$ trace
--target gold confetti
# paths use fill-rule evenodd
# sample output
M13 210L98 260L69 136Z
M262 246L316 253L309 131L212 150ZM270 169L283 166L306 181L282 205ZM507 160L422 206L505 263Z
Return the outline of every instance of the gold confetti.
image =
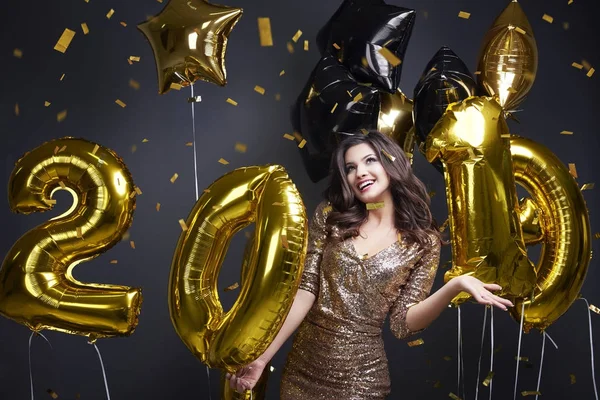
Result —
M584 68L584 69L589 70L591 68L591 64L587 61L588 60L582 59L582 62L581 62Z
M336 102L330 112L331 113L333 113L337 107L338 105L338 103Z
M81 227L76 227L77 236L78 238L82 238L82 232Z
M45 107L47 107L51 105L51 102L47 101L45 101L44 104Z
M480 75L481 73L481 71L476 71L475 70L474 75Z
M157 202L156 205L156 211L159 212L161 207L161 203Z
M134 145L132 145L131 149L132 153L135 153L136 149L137 151L137 147L134 143Z
M58 399L58 394L51 389L47 389L47 393L54 399Z
M146 138L145 137L142 141L142 143L146 143L150 141Z
M135 187L134 189L137 195L142 195L142 192L140 188L136 186Z
M229 163L228 161L222 158L221 158L217 161L223 165L228 165Z
M553 17L549 16L551 15L545 14L544 14L542 18L545 21L549 23L553 23Z
M566 21L562 23L563 28L564 30L568 30L570 25L569 26L569 22L566 22Z
M308 40L304 40L304 51L309 51L309 42Z
M112 7L106 15L106 18L109 19L113 16L114 12L114 8L113 10Z
M482 384L487 387L493 378L494 374L493 370L492 372L491 370L483 381Z
M297 42L302 35L302 31L300 30L298 30L294 35L292 39L293 41L293 42L297 43Z
M308 142L304 139L302 139L298 145L298 148L302 149L306 144Z
M87 35L89 33L89 29L86 23L81 23L81 27L84 35Z
M512 87L508 87L506 90L510 93L517 93L517 90Z
M242 153L245 153L247 150L247 145L239 142L236 142L235 147L235 151Z
M13 51L13 56L20 59L20 57L21 59L23 54L22 50L21 50L17 48L16 47Z
M258 27L259 31L260 45L264 47L269 46L273 46L273 42L271 29L270 18L266 17L258 17Z
M449 396L450 398L454 400L463 400L460 397L451 392L450 391Z
M441 385L441 381L436 381L433 386L433 387L437 389L437 388L441 388L442 384Z
M364 128L361 128L361 133L363 133L363 135L368 135L369 131Z
M132 79L130 79L129 82L129 86L136 90L138 90L140 87L140 83Z
M238 103L230 98L227 98L226 102L234 106L237 106L238 104Z
M58 122L62 122L67 116L67 110L63 110L57 114L57 120Z
M565 135L573 135L573 132L572 131L568 131L564 130L565 131L561 131L560 134Z
M127 23L123 21L121 21L120 24L124 27L128 26L127 25Z
M354 102L356 102L360 101L363 97L362 93L360 91L353 99Z
M287 49L290 54L293 54L294 52L294 48L291 42L287 42L286 47L287 45Z
M117 264L118 262L118 260L114 259L109 262L112 264Z
M60 52L65 53L71 42L75 34L75 32L67 28L66 28L62 34L58 41L54 47L54 49Z
M594 188L594 183L585 183L581 188L580 190L582 191L586 190L590 190Z
M333 43L333 47L338 50L342 49L341 48L337 43Z
M285 70L281 70L279 74L279 76L283 76L285 74Z
M97 150L98 152L99 147L98 143L97 145L96 143L93 149L92 154L96 154Z
M114 102L123 108L127 107L126 106L126 104L122 101L120 99L116 99L118 100L114 100L116 101Z
M575 0L568 0L568 5L572 4L574 1Z
M262 95L266 94L265 93L265 89L262 87L257 85L254 87L254 91Z
M224 290L225 292L234 290L239 287L239 283L237 282L235 282L235 283L231 285L226 287Z
M594 312L598 314L600 314L600 309L594 305L592 304L590 304L589 309Z
M459 18L468 19L469 19L471 14L468 12L460 11L458 15Z
M424 340L421 338L414 340L407 343L409 347L413 347L418 346L424 344Z
M593 73L594 75L595 70L594 68L590 68L586 75L588 77L592 77Z
M63 73L60 78L59 80L62 81L64 79L65 75L65 73Z
M281 241L282 245L285 249L289 249L289 245L286 232L284 228L283 231L280 236L281 237Z
M522 391L521 393L525 398L525 396L538 395L542 395L540 391Z
M373 203L366 203L366 209L369 210L374 210L383 208L385 204L385 202L377 202Z
M275 95L275 100L278 101L281 99L281 95L278 93L276 94Z
M529 362L529 358L525 356L521 357L519 357L518 360L520 361ZM515 360L517 360L517 358L515 355Z
M526 31L521 28L517 26L516 28L515 26L515 31L521 34L525 35L526 33Z
M400 64L401 64L401 60L397 57L388 49L384 47L382 47L379 51L380 54L394 67L395 67Z
M170 179L171 183L173 183L177 180L178 176L178 173L174 173L172 177Z
M569 374L570 378L570 382L571 384L575 384L576 382L576 376L573 374Z
M442 358L446 361L448 361L452 360L452 357L451 356L445 356Z
M183 219L179 219L179 221L178 221L180 225L182 230L185 231L189 230L188 229L188 227Z
M580 70L583 69L583 65L576 62L574 62L570 65Z
M393 162L395 161L395 157L393 156L384 149L381 150L381 151L385 157L389 159L392 163Z
M170 85L170 89L179 90L177 91L181 90L183 86L177 83L172 82Z
M20 109L18 103L16 103L14 109L15 115L18 116L20 115Z
M569 169L569 173L575 178L577 178L578 177L575 163L569 163L568 165Z
M129 56L128 60L130 60L132 62L139 62L141 58L138 56Z
M193 146L193 142L188 142L187 141L186 146L191 147Z
M132 249L135 249L135 243L132 239L132 241L130 241L130 245Z

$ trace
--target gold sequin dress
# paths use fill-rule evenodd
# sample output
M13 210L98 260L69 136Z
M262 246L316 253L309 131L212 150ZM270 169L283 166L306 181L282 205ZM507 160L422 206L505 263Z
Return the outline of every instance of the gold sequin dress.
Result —
M382 326L389 312L391 330L396 337L405 338L416 333L409 330L406 324L406 313L409 306L425 299L431 290L439 262L440 242L432 235L431 245L426 248L407 243L404 239L365 259L357 253L351 240L341 241L328 241L325 227L327 202L323 202L317 207L310 225L308 249L300 288L316 294L315 303L299 327L284 367L279 396L283 400L347 400L384 399L390 392L389 370L382 337Z

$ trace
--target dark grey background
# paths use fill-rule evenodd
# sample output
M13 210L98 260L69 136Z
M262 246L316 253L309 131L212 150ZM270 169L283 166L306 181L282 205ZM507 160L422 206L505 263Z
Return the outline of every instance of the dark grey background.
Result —
M129 233L137 249L133 250L126 240L96 259L77 268L75 274L81 281L114 283L143 287L144 300L139 327L131 337L99 340L113 399L209 398L218 399L219 371L211 370L209 386L205 367L192 356L175 333L168 316L167 291L170 262L180 231L178 219L185 218L195 202L193 152L185 143L193 140L188 89L159 96L152 50L135 25L165 6L155 1L37 0L29 2L3 2L0 53L0 156L5 161L0 180L3 195L15 162L23 153L49 140L67 135L81 137L114 149L125 160L143 194L138 197L134 223ZM338 6L340 1L230 0L227 5L244 8L244 15L230 36L227 54L228 85L223 88L198 81L194 88L204 99L196 106L199 186L201 190L223 174L240 166L278 163L285 166L303 196L309 213L313 212L325 183L314 184L308 179L294 144L281 136L292 131L288 111L319 57L314 44L316 33ZM598 72L591 79L570 64L585 59L598 68L598 1L578 0L567 6L567 0L529 1L521 3L534 29L540 56L538 76L520 115L521 124L510 122L511 131L545 144L566 163L576 162L580 184L595 181L600 165L598 153ZM410 96L425 64L441 45L449 45L473 70L482 37L498 13L509 3L505 0L393 0L393 4L417 9L418 17L404 62L402 89ZM449 309L422 335L426 344L412 349L385 330L394 399L443 399L456 390L457 310ZM81 337L46 331L52 350L39 338L33 339L33 369L37 398L50 398L45 391L50 388L62 398L105 399L100 367L94 349ZM544 399L593 399L586 303L578 301L548 331L560 348L546 347L541 389ZM27 344L30 331L12 321L0 317L0 399L26 399L29 395ZM512 398L519 326L504 312L495 312L496 346L493 394L496 399ZM23 233L69 207L70 197L59 191L56 209L45 215L12 215L5 199L0 205L0 253L2 257ZM483 308L477 305L463 306L467 398L474 398ZM522 354L530 359L520 365L519 390L535 390L540 358L541 336L535 332L523 336ZM418 154L414 164L416 174L435 192L432 211L441 224L447 217L443 178ZM220 289L238 281L244 237L235 236L218 282ZM593 259L581 294L599 306L597 261ZM290 342L275 356L268 397L276 400L283 364ZM275 47L259 47L257 17L271 17ZM295 54L289 54L285 45L299 28L312 45L307 53L297 44ZM598 188L585 192L593 229L598 229ZM65 55L52 49L66 26L77 33ZM232 304L238 291L222 293L225 308ZM248 145L247 154L236 153L233 146L238 141ZM56 113L67 108L69 117L58 124ZM127 85L131 77L142 84L137 92ZM452 257L448 246L442 252L442 265ZM553 25L541 20L544 12L555 17ZM253 91L255 84L267 88L264 97ZM456 16L461 10L473 13L468 21ZM141 62L127 65L129 55L141 56ZM24 50L22 60L12 56L14 47ZM84 36L79 25L86 21L91 32ZM229 96L240 103L236 108L224 102ZM128 105L124 109L113 103L118 97ZM110 8L116 9L111 20L104 17ZM573 137L558 134L562 130L575 131ZM175 172L180 176L174 185L168 180ZM216 162L222 157L230 161L227 167ZM20 116L15 116L14 104L19 103ZM577 382L571 385L569 374L575 374ZM442 284L442 267L435 288ZM154 210L156 202L163 204L159 213ZM480 396L487 396L488 390L481 386ZM598 331L597 314L591 316ZM488 365L489 350L483 360ZM53 102L45 109L44 100Z

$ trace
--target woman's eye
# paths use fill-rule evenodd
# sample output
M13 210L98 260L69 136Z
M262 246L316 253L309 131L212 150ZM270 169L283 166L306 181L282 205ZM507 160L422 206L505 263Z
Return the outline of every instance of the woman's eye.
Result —
M347 173L351 172L354 168L353 166L348 166L346 169Z
M371 157L367 159L368 164L369 163L371 162L375 162L378 160L373 157Z

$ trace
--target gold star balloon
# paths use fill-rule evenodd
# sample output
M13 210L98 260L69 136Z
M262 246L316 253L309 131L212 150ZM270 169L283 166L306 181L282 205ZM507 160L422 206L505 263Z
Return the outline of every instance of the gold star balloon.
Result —
M202 0L171 0L160 13L149 20L138 25L138 29L144 34L152 46L158 73L159 94L163 94L170 90L173 85L188 86L199 80L210 82L223 86L226 84L225 56L228 38L230 33L242 15L243 9L211 4Z

